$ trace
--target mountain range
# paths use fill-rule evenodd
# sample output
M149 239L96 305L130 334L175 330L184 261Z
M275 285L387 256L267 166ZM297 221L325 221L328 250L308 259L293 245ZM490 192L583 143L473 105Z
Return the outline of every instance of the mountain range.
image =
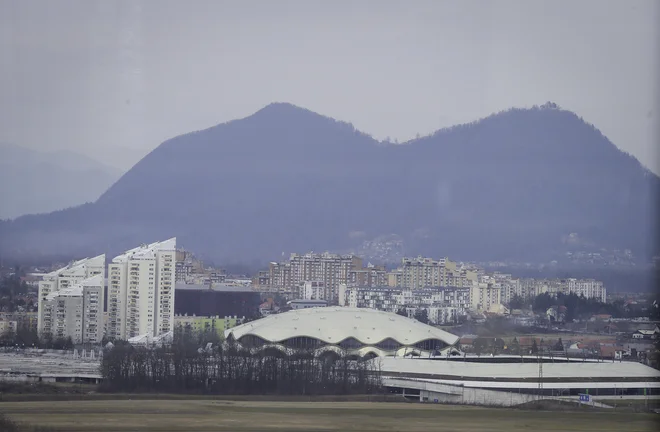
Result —
M0 143L0 219L16 218L21 215L35 213L44 213L95 201L121 176L122 172L116 168L107 166L86 156L70 151L44 152L6 143Z
M406 253L450 257L461 260L548 260L572 249L629 249L643 260L659 253L655 227L657 213L654 199L660 190L660 179L578 116L551 103L529 109L511 109L471 123L442 129L431 135L401 144L380 142L350 125L289 104L274 102L250 116L167 140L137 163L93 203L47 214L26 216L0 223L0 253L8 255L76 256L118 252L138 244L176 236L179 244L217 262L230 261L260 262L279 259L283 253L351 249L361 241L394 234L403 239Z

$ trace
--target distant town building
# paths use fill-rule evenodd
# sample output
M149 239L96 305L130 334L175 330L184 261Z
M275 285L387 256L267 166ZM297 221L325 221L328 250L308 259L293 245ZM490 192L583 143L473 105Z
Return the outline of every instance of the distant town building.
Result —
M221 269L209 268L204 268L204 263L191 252L183 249L177 249L176 254L176 283L198 284L223 283L226 281L227 275L225 271Z
M324 281L307 281L300 284L298 288L297 296L299 299L310 300L326 300L325 296L326 294L326 287Z
M296 299L288 302L287 304L290 308L294 310L301 309L305 309L319 307L327 307L328 302L324 300L302 299Z
M388 276L387 271L384 266L376 266L369 263L366 267L349 271L347 285L353 287L371 287L388 286Z
M498 285L493 283L479 282L470 288L471 292L470 296L472 309L479 311L486 311L491 310L492 306L500 304L500 299L501 287Z
M222 340L224 337L224 331L234 327L242 323L244 318L245 317L229 316L222 317L218 316L202 316L174 315L174 323L175 331L179 331L185 334L191 334L199 332L212 332L217 334Z
M44 332L51 335L54 339L63 338L70 338L76 344L100 344L103 337L104 326L103 319L103 306L104 278L101 273L71 286L50 293L42 303L42 309L45 327Z
M342 255L326 253L308 253L303 255L292 254L288 262L278 263L272 262L269 267L269 285L277 291L288 291L309 281L323 282L325 291L322 298L336 304L338 297L338 285L348 283L351 277L359 278L358 274L353 272L362 270L362 259L354 255Z
M451 261L447 258L443 258L436 260L430 258L418 256L417 258L403 258L401 266L388 274L388 285L392 287L405 288L413 290L430 287L443 287L447 286L458 287L470 287L478 281L478 274L473 270L465 268L459 268L455 262Z
M558 279L536 279L532 278L516 279L500 275L498 282L501 289L502 302L508 303L514 296L518 296L523 299L531 299L541 294L546 293L550 295L555 296L560 293L566 295L573 294L587 298L594 298L601 302L607 302L607 291L603 282L592 279L578 279L574 278Z
M38 318L39 312L34 312L18 311L16 312L0 312L0 321L11 322L15 322L17 329L21 329L20 328L28 330L38 331ZM0 330L0 334L2 333Z
M177 283L175 293L175 314L182 316L226 316L253 317L258 316L261 299L260 292L254 290L250 287L236 285L222 284L196 285L181 283Z
M53 307L46 307L46 302L52 302L60 291L71 292L67 289L77 286L76 292L80 291L80 283L94 276L100 276L103 286L103 282L105 275L105 255L101 255L91 258L87 258L73 262L67 266L52 272L42 275L42 279L39 283L38 304L38 317L37 326L38 332L41 337L45 337L49 335L55 336L56 330L59 335L63 332L56 329L56 325L61 325L62 323L54 313ZM102 289L98 300L100 303L100 314L98 320L98 325L102 330L103 326L103 291Z
M108 267L108 337L118 339L127 339L142 335L150 335L154 337L173 331L176 238L141 246L130 250L114 258Z
M373 288L369 287L352 288L342 285L340 289L339 305L356 308L367 308L396 313L401 310L409 311L408 315L412 316L415 310L422 309L427 310L429 321L437 324L454 323L462 316L466 316L471 306L471 288L453 287L432 287L413 290L400 288L380 287Z

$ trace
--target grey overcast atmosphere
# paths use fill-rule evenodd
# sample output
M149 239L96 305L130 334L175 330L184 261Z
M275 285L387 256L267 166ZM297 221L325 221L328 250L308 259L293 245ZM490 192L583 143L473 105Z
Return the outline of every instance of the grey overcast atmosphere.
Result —
M511 107L528 107L552 101L592 122L618 147L636 157L651 170L660 174L659 140L660 4L657 0L621 1L311 1L24 1L0 0L0 141L42 150L72 150L125 170L167 138L246 116L275 101L289 102L352 124L379 139L404 141L457 123L468 122Z

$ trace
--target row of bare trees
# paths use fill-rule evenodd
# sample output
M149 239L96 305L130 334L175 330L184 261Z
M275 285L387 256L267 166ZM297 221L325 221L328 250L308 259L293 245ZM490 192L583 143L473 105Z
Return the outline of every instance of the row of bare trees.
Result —
M315 356L310 352L298 352L288 355L274 349L253 353L235 344L218 344L209 349L202 349L194 338L178 337L171 345L154 348L132 346L121 341L105 351L101 364L103 379L102 389L108 391L135 392L178 392L221 394L333 395L346 394L364 394L377 392L381 386L380 375L377 362L357 359L344 355Z

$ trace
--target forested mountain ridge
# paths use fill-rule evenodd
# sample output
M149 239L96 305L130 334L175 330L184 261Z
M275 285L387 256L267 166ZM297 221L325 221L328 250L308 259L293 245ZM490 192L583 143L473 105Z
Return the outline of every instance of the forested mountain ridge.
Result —
M654 198L659 190L660 180L632 157L618 149L594 127L572 113L550 105L528 109L511 109L472 123L439 130L432 135L400 144L382 143L346 124L289 104L274 103L248 117L170 139L142 159L94 203L45 215L28 216L0 224L0 251L4 254L69 254L77 256L103 252L114 253L141 243L176 235L178 243L216 261L260 262L279 258L283 252L342 250L356 246L356 231L365 239L393 233L404 238L406 253L480 260L547 260L571 248L631 249L638 257L657 255Z

